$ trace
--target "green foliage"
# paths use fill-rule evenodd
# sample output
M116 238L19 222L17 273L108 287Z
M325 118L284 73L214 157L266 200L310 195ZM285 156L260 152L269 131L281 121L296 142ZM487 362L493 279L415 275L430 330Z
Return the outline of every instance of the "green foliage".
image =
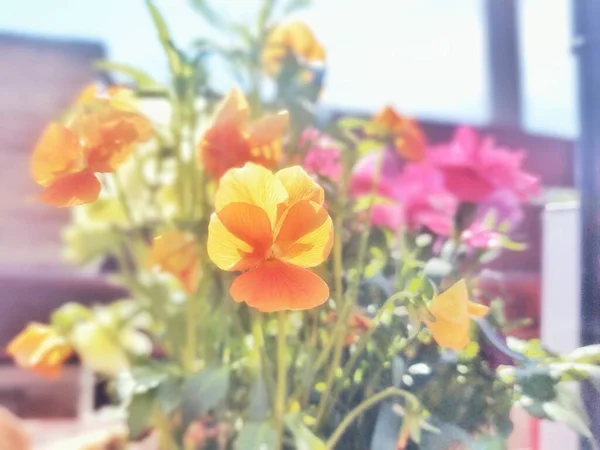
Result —
M254 450L263 448L268 449L273 449L276 447L277 439L277 434L272 421L264 421L262 422L245 422L235 441L234 446L235 450Z
M228 394L230 375L230 370L225 367L209 367L196 374L186 377L183 383L181 408L183 417L184 424L188 424L196 418L202 417L222 404Z

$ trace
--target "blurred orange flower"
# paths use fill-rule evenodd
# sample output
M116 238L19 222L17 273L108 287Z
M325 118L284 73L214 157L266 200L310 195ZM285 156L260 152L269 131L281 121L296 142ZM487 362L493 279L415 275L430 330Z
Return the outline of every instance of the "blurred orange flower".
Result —
M180 281L186 292L191 293L196 291L200 277L200 263L198 251L197 242L193 235L180 231L172 231L154 238L150 253L151 264L160 270L170 274Z
M461 279L445 291L434 298L428 306L430 313L435 317L435 321L424 320L435 340L440 346L456 350L464 348L470 341L469 335L470 317L481 317L487 314L489 307L469 301L469 294L465 280Z
M24 330L11 341L7 347L7 353L11 355L17 364L21 367L29 369L43 376L51 378L58 376L63 363L73 352L71 347L64 338L57 333L54 329L46 325L33 322L28 325Z
M360 334L370 329L373 325L373 320L360 312L358 310L352 313L348 319L348 333L344 341L345 345L356 343L360 336ZM327 323L335 322L338 318L338 314L332 311L327 315L326 320Z
M299 165L283 169L275 174L261 166L248 162L243 168L229 170L222 178L215 197L216 212L212 215L209 226L208 256L220 269L230 271L245 271L232 284L230 291L232 297L264 312L308 309L321 305L329 296L329 287L319 276L306 269L322 264L329 255L333 241L333 224L324 206L324 192Z
M394 141L394 146L398 154L411 161L419 161L425 158L426 140L425 135L417 122L407 117L401 116L392 106L386 106L373 118L373 122L384 130Z
M114 172L127 158L133 150L134 144L148 140L152 137L152 127L150 122L143 116L135 112L117 108L107 99L98 99L90 103L86 103L76 115L68 127L57 123L52 123L47 126L34 151L31 162L31 172L35 181L45 188L40 197L42 201L58 207L74 206L94 202L99 196L101 185L94 172Z
M295 20L276 25L271 31L268 36L262 54L262 60L264 69L266 73L272 76L276 76L279 72L282 64L288 57L293 56L298 59L310 63L325 63L325 49L317 40L311 29L305 23Z
M272 169L278 165L282 152L282 141L288 122L288 115L286 111L273 115L267 115L252 123L248 124L249 107L243 93L236 89L232 89L218 107L211 126L205 133L198 146L199 156L207 173L214 178L218 179L229 169L242 166L247 162L253 162Z

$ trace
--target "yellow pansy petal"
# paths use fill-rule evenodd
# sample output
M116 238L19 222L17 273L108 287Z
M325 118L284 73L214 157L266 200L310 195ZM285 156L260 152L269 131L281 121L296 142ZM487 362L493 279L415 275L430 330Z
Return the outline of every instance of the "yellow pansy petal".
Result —
M251 254L253 250L252 246L236 236L228 230L216 214L211 215L208 231L208 235L207 250L209 258L221 269L231 271L244 269L244 259L247 254Z
M215 206L217 213L230 203L245 203L257 206L266 212L272 227L274 227L277 217L278 205L283 203L287 200L288 195L284 186L278 178L267 169L261 166L251 163L247 163L244 167L230 170L221 178L218 189L215 195Z
M488 313L489 309L487 306L473 302L469 302L467 306L468 310L468 314L475 317L482 317L486 315Z
M333 242L333 226L332 221L325 209L316 203L304 200L294 204L286 213L276 239L274 249L275 256L284 261L302 267L314 267L324 262L330 253Z
M428 307L431 313L438 319L455 322L460 322L465 320L468 316L469 295L466 283L462 278L448 289L437 296L432 300Z
M289 196L288 203L290 206L299 201L304 200L309 200L323 206L324 201L324 189L312 179L301 166L293 166L281 170L277 172L276 176L281 182L285 188Z
M426 324L430 331L434 339L441 347L448 348L455 350L459 350L465 347L470 342L469 333L469 319L456 323L442 320L437 318L435 322L427 322Z

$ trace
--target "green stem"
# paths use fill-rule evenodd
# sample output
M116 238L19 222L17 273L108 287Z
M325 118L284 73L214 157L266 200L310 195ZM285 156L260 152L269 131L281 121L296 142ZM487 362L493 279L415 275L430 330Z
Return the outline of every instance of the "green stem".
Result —
M277 449L282 450L284 438L284 419L286 404L286 379L287 375L286 358L286 311L279 311L277 314L277 384L276 399L274 411L274 416L278 439Z
M365 400L348 413L330 437L325 446L325 450L332 450L335 446L346 430L352 423L356 419L367 410L386 398L395 396L405 398L413 404L418 405L419 403L415 396L408 392L394 387L389 387Z
M187 373L193 373L195 364L197 345L196 322L197 314L196 307L197 299L195 293L191 293L187 295L185 307L186 309L186 346L182 356L182 363L184 368Z

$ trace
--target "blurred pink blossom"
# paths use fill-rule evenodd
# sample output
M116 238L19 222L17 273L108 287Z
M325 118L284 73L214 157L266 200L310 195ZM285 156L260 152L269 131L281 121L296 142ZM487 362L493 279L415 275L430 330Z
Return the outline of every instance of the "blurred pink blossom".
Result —
M399 158L391 152L385 150L381 152L372 152L356 164L351 181L351 194L355 197L371 195L378 158L383 157L380 179L375 194L391 202L376 203L373 207L371 220L374 225L382 226L396 230L402 225L415 230L425 227L439 235L448 236L452 233L453 220L458 204L455 198L445 189L443 173L429 162L409 163L403 165Z
M502 189L514 193L520 201L525 201L536 195L539 191L539 182L538 178L524 171L522 165L525 155L525 151L514 151L496 146L491 138L482 138L472 129L465 126L458 128L451 142L432 148L429 154L431 159L444 173L446 186L460 201L465 202L479 203L485 200L497 190Z
M340 181L342 173L342 167L340 159L340 149L332 139L314 128L308 128L302 134L300 141L300 146L304 147L308 147L304 160L303 166L308 172L331 180L335 182Z
M482 249L495 249L501 247L501 236L498 232L486 227L482 222L476 222L463 232L461 238L466 245L471 248Z

